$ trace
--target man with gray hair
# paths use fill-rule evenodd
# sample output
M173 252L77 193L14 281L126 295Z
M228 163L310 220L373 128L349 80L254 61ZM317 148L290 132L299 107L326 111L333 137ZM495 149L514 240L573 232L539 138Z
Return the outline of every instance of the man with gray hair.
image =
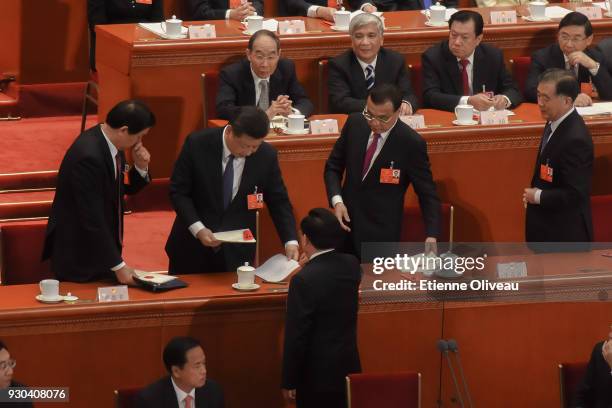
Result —
M376 85L390 83L400 88L403 100L400 110L400 115L410 115L418 108L417 99L413 92L403 56L394 51L383 48L383 24L380 18L373 14L363 13L352 19L349 28L352 44L351 49L330 60L329 65L329 108L332 113L349 113L360 112L365 108L368 92Z

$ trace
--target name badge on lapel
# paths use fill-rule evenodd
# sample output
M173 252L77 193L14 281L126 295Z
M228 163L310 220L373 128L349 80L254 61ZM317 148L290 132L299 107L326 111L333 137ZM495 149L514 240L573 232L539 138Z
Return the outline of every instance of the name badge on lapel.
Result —
M127 164L125 164L123 174L123 181L124 185L129 185L130 183L129 174L130 166Z
M152 0L135 0L135 1L137 4L150 5L152 4Z
M549 166L549 161L547 160L546 164L541 164L540 169L540 178L545 181L549 182L553 182L553 168Z
M264 207L264 204L263 193L257 193L258 189L255 185L255 189L253 194L249 194L247 197L247 205L249 210L260 209Z
M399 184L400 179L401 171L400 169L394 169L393 167L394 163L395 162L391 161L390 168L382 168L380 174L380 184Z

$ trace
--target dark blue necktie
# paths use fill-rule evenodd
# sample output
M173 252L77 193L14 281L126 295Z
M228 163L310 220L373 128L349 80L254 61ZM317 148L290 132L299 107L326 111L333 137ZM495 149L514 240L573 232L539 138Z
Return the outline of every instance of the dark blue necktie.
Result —
M542 138L540 153L540 155L543 151L549 140L552 133L552 129L551 124L549 121L545 127L544 132Z
M371 65L367 65L366 70L366 79L365 77L367 91L368 90L370 90L374 85L375 80L374 71L374 67Z
M234 157L231 153L228 157L228 161L225 168L223 175L223 208L226 210L232 200L234 174L233 162Z

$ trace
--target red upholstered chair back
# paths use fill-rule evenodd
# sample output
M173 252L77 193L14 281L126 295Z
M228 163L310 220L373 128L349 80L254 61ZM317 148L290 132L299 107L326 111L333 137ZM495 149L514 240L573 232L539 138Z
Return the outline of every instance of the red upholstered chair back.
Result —
M573 401L576 389L584 376L587 366L587 362L580 362L578 363L562 363L558 365L559 371L560 398L561 404L561 408L569 408Z
M318 113L321 114L329 113L329 104L328 81L328 59L323 59L318 61Z
M208 120L216 117L216 97L219 86L218 72L212 70L212 72L201 73L202 104L203 112L203 120L204 126L207 126Z
M130 195L126 197L126 204L127 210L136 212L151 211L172 211L173 209L169 197L169 178L161 178L159 179L154 179L145 187L141 191L134 195Z
M135 403L135 399L138 394L143 388L128 388L124 389L114 390L115 398L115 408L134 408L136 407Z
M418 206L414 206L404 208L403 220L401 236L401 242L422 242L427 238L424 224L420 209ZM452 205L447 203L442 203L441 208L441 225L440 242L448 242L450 234L450 217Z
M612 195L591 196L591 205L594 239L595 242L612 242Z
M419 102L420 106L423 106L423 79L422 68L420 64L408 65L411 83L413 91L417 98Z
M2 265L2 284L8 285L36 283L43 279L53 277L50 267L50 261L41 262L41 256L44 243L47 221L35 221L37 222L18 223L8 224L0 226L1 253Z
M521 93L524 94L525 92L525 87L528 73L531 62L531 56L520 56L510 60L511 65L512 75Z
M421 404L421 374L414 372L400 372L396 373L352 374L346 377L347 386L348 408L420 408Z

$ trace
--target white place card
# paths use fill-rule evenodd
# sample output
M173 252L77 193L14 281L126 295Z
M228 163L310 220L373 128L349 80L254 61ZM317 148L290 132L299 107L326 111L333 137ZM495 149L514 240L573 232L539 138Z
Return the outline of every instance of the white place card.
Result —
M303 20L287 20L279 22L279 32L281 35L286 34L301 34L305 33L305 25Z
M602 19L602 9L598 7L578 7L574 10L586 16L591 20L596 19Z
M216 30L214 25L210 24L206 24L202 25L193 25L189 26L189 38L191 39L214 38L216 38Z
M98 288L98 302L105 302L128 301L129 299L128 289L127 285L120 285L118 286L106 287L102 287Z
M480 111L480 123L483 125L491 125L508 124L508 114L503 110L495 110L491 111Z
M409 126L413 129L421 129L425 128L425 125L424 116L420 114L416 114L414 115L406 115L400 116L400 120Z
M500 279L509 279L527 277L527 269L526 262L512 262L508 263L497 263L497 277Z
M312 134L334 134L339 133L338 124L337 119L325 119L321 120L310 120L310 129Z
M498 24L517 24L517 17L516 10L506 10L504 11L491 11L490 14L491 24L495 25Z

